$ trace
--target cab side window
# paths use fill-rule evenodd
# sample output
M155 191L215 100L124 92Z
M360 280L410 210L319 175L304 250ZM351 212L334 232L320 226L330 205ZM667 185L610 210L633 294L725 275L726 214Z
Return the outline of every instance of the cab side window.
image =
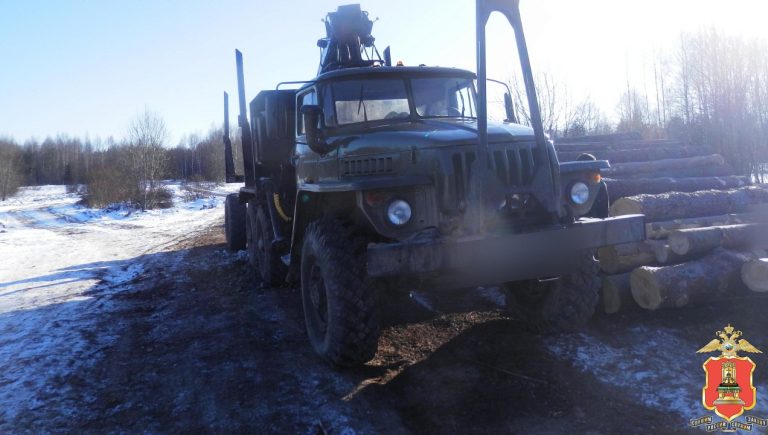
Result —
M328 86L323 89L322 96L322 105L324 117L324 127L336 127L335 108L332 91L332 86Z
M303 121L303 117L301 114L301 108L305 105L317 105L317 97L314 89L305 93L298 97L297 112L297 119L296 123L297 129L297 136L303 136L305 133L305 127Z

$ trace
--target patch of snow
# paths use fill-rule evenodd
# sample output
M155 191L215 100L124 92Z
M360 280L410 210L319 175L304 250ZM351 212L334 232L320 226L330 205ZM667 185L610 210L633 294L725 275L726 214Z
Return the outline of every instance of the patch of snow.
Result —
M112 292L130 290L131 281L142 276L146 263L157 261L153 254L167 250L176 243L221 221L223 214L222 206L226 193L237 192L238 185L206 185L206 192L187 202L185 192L179 183L166 183L174 197L174 206L170 209L141 212L118 206L101 209L91 209L78 205L79 195L66 192L65 186L23 187L16 196L0 203L0 428L4 433L20 413L43 406L63 395L69 387L67 379L93 360L96 353L114 339L107 330L93 335L103 314L113 309L114 302L107 296ZM73 412L77 403L67 404Z

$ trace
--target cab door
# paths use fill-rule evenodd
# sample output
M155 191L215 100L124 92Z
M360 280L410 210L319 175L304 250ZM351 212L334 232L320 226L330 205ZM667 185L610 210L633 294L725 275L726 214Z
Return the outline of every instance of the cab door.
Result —
M297 181L301 184L313 184L338 180L338 148L324 155L321 155L311 150L307 143L306 135L301 110L302 106L306 104L318 105L317 90L313 87L301 92L297 95L296 114L296 155Z

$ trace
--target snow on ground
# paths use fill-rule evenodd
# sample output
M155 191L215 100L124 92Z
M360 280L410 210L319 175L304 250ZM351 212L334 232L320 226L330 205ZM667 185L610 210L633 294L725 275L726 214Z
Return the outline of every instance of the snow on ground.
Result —
M673 411L686 420L709 414L701 405L701 391L704 380L703 364L707 356L690 351L680 353L681 349L695 350L697 346L688 339L681 337L679 331L663 328L650 328L643 326L635 326L623 334L634 339L622 347L611 346L586 333L568 334L557 337L547 345L550 352L559 358L569 360L579 369L592 374L602 381L620 388L647 407L661 411ZM768 414L768 405L765 400L759 401L751 413L760 416ZM755 385L759 391L768 391L768 385ZM681 369L695 366L698 370Z
M77 194L67 193L64 186L25 187L14 197L0 204L0 387L0 422L12 420L19 410L42 407L64 383L62 378L93 358L93 351L109 344L111 337L108 331L96 335L91 332L101 313L111 310L109 299L102 297L141 275L147 262L152 261L152 254L165 251L175 243L221 221L224 195L237 189L237 185L208 187L191 196L179 183L167 183L174 196L175 206L169 209L140 212L118 207L103 210L89 209L76 204L80 199Z

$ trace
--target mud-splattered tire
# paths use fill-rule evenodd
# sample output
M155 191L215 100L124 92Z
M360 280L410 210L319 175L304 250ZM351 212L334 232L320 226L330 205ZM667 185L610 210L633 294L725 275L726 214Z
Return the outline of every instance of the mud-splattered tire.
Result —
M543 281L533 280L508 284L505 288L507 307L513 315L523 321L526 328L536 333L556 333L573 331L586 323L594 313L598 300L601 281L598 275L598 263L594 258L594 254L591 250L582 254L579 259L579 268L573 272L554 280Z
M272 287L282 285L286 280L287 268L282 262L279 251L273 243L274 235L269 218L264 206L251 200L248 204L248 218L247 233L249 262L265 285Z
M225 218L224 216L225 228L226 246L231 251L238 251L246 248L246 205L239 202L238 194L228 194L225 200Z
M304 238L301 262L301 292L307 330L310 342L315 350L323 359L337 366L350 366L362 364L372 359L377 349L380 326L376 282L367 276L365 261L366 239L352 226L335 219L324 218L310 224Z

